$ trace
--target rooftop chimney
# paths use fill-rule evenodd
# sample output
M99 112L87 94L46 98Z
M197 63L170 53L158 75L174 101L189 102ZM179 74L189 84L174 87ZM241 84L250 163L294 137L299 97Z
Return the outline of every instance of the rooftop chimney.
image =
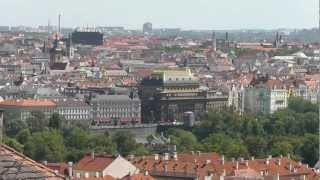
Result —
M277 159L277 165L280 166L281 166L281 159Z
M197 151L197 155L200 156L201 156L201 151Z
M173 152L176 152L177 150L177 149L176 145L173 145Z
M173 152L173 158L176 162L178 159L178 153L177 152Z
M169 153L164 153L164 160L167 161L169 160Z
M224 165L225 163L225 158L223 154L221 157L221 164Z
M73 176L73 162L68 162L68 176L71 177Z
M289 165L289 171L292 172L293 170L293 166L291 162Z
M235 167L237 171L239 168L239 163L240 162L236 161L236 167Z
M247 161L249 160L245 161L245 164L248 169L249 165L249 161Z
M43 165L47 166L48 162L47 161L43 161Z
M95 158L95 152L93 151L91 151L91 159L94 160Z
M133 161L135 156L133 155L129 155L128 157L129 161Z
M167 172L168 170L168 166L166 162L164 165L164 172Z
M256 159L255 158L253 155L251 158L252 161Z
M154 160L158 161L159 159L159 154L154 154Z
M265 162L266 165L269 165L269 159L267 158Z

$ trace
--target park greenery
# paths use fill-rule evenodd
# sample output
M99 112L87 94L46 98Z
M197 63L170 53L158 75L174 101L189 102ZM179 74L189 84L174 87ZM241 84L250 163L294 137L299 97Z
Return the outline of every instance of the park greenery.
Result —
M254 155L257 158L264 158L270 155L275 156L288 155L297 160L311 165L315 164L318 158L318 110L317 106L300 98L290 98L288 108L283 110L278 111L270 115L261 115L239 114L228 110L221 112L210 112L203 117L200 124L191 128L182 127L178 128L167 128L164 133L170 140L170 145L176 145L178 152L200 151L205 152L216 152L229 158L249 158ZM145 146L136 142L133 135L128 132L119 132L111 135L107 133L103 134L98 134L90 133L89 130L79 125L70 126L64 123L64 119L57 114L53 114L50 118L46 119L44 115L37 111L25 122L20 121L11 114L7 114L4 118L6 136L4 142L8 145L38 161L46 160L50 162L72 161L75 162L81 158L84 154L94 151L98 153L119 154L126 156L130 154L141 155L147 155L153 153L159 153L156 148Z

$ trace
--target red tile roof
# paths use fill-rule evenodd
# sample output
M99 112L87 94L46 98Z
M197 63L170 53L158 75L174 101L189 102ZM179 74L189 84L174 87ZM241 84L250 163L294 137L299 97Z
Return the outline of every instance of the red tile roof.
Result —
M131 161L133 164L141 170L150 172L151 177L155 171L157 173L173 172L177 172L183 174L187 174L196 176L202 179L210 173L217 175L236 176L246 175L257 176L261 175L266 176L275 176L277 173L281 176L298 176L305 175L311 178L318 177L312 169L307 167L307 166L292 160L286 157L273 158L261 159L250 160L230 161L224 161L218 158L217 154L207 154L201 153L198 157L194 155L189 154L178 154L178 158L176 160L172 158L168 160L163 160L160 156L158 160L155 160L154 156L150 156L142 158L137 158Z
M93 160L90 154L86 154L77 164L75 164L74 170L92 171L101 171L103 170L113 162L116 158L116 157L108 155L95 155L95 157Z
M156 179L148 175L146 175L142 173L138 174L136 174L129 176L127 176L121 179L122 180L154 180Z
M68 164L64 163L49 163L46 165L45 166L51 169L60 173L61 174L65 174L67 172L68 168Z
M1 102L0 101L0 106L11 106L28 107L55 107L56 105L53 101L45 99L7 99L9 100L5 100Z
M102 177L89 177L87 178L83 177L79 179L79 178L74 179L77 180L115 180L117 179L109 175L106 176Z

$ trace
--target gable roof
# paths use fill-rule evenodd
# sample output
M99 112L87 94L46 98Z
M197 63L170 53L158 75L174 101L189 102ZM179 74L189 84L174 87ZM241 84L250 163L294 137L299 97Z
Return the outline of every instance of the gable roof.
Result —
M61 175L41 164L36 162L22 154L9 147L5 145L1 145L0 148L0 179L39 179L60 180L65 179L65 177Z
M74 170L89 171L102 171L112 163L116 158L115 156L107 155L95 155L94 159L90 154L87 154L75 165Z

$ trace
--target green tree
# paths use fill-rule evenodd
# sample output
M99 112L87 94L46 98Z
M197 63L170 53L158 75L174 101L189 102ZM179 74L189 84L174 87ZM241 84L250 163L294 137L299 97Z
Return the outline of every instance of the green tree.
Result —
M31 112L30 116L27 120L27 122L28 126L32 133L33 132L38 132L44 130L47 126L48 128L48 121L44 113L40 111L33 111L35 112Z
M40 161L46 160L52 162L60 162L64 160L65 154L65 149L66 151L63 141L63 137L60 131L54 130L47 130L45 131L33 133L25 145L24 149L24 153L29 156L33 159Z
M132 133L128 132L124 132L118 131L120 132L115 133L112 137L113 142L116 144L118 153L119 153L124 156L126 156L130 154L134 154L134 153L136 149L138 144L136 142Z
M254 156L260 158L264 158L266 154L267 145L268 145L266 140L262 137L256 136L250 136L245 139L245 143L247 146L249 152L251 156Z
M59 113L56 113L52 114L49 120L49 127L55 129L62 129L63 126L62 125L64 120L65 119L58 114Z
M108 134L94 134L90 136L89 143L89 150L92 151L92 150L98 153L116 154L116 150L117 146L116 143L113 142L111 138Z
M217 152L221 154L223 154L230 158L235 157L248 157L249 154L247 148L244 144L241 139L236 139L224 134L211 134L211 135L204 139L202 142L204 150L208 152L213 152L211 151Z
M176 145L178 151L181 152L186 152L199 149L199 145L197 141L197 139L191 132L180 129L171 129L168 131L168 135L170 139L171 143L171 144Z
M278 156L282 155L293 154L293 147L290 143L286 141L281 141L283 142L278 142L272 145L271 150L271 154L274 156Z
M3 117L4 129L4 133L8 136L12 137L16 135L19 131L27 127L27 124L23 121L21 120L19 115L18 113L10 112L5 112Z
M31 135L31 134L29 129L23 129L21 130L20 130L16 136L17 141L22 144L23 144L27 143L28 139Z
M313 112L318 112L318 109L317 105L313 104L309 101L305 100L301 97L290 97L288 101L288 109L292 110L292 111L300 113Z
M305 140L301 148L301 157L303 157L303 162L306 163L310 164L311 166L315 165L318 159L319 159L319 154L318 156L319 150L319 144L318 146L319 139L318 135L312 134L306 134L305 136Z
M76 127L71 129L70 133L67 134L66 140L66 144L68 147L75 148L80 150L84 150L88 148L89 138L88 132L87 132L80 128Z
M23 152L23 145L19 143L16 139L5 136L4 139L4 143L9 146L20 152Z

